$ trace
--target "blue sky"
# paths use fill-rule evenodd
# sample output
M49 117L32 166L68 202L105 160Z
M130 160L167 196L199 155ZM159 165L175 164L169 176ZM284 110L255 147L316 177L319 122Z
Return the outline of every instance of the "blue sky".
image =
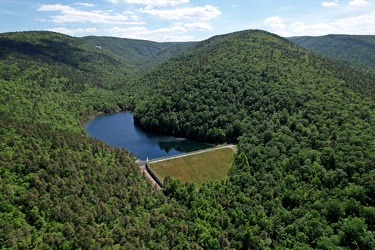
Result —
M165 41L200 41L215 35L224 34L247 29L259 29L268 31L285 37L307 35L315 36L329 34L364 34L375 35L375 0L232 0L107 0L71 0L0 0L0 32L39 30L49 30L79 37L91 35L100 36L108 36L141 39L164 42Z

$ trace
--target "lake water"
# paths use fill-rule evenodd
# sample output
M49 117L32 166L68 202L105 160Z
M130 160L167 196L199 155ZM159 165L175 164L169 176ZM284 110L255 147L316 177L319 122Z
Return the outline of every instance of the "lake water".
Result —
M102 115L91 120L85 124L85 129L88 135L103 141L111 145L126 148L139 159L143 160L171 156L194 151L211 147L211 145L183 138L162 135L160 134L147 132L134 125L133 117L133 113L123 111L117 113Z

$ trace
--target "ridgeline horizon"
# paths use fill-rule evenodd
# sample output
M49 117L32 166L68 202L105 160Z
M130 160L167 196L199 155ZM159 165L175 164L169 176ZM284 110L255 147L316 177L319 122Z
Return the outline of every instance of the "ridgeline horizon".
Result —
M375 71L368 50L375 40L375 36L366 37L364 42L352 47L354 37L330 39L328 47L351 51L341 58L333 57L322 50L327 42L324 38L318 39L319 47L307 49L279 36L261 30L247 30L213 37L200 42L176 43L159 43L142 40L96 37L77 38L48 31L0 33L0 214L0 248L75 249L287 249L372 249L375 245L375 118ZM237 142L238 146L227 179L214 182L209 179L199 186L166 177L163 183L163 190L157 190L141 176L132 153L89 137L84 130L82 122L96 114L114 112L120 108L134 110L135 122L147 130L193 138L208 142ZM310 40L306 37L298 42L307 41L306 48Z

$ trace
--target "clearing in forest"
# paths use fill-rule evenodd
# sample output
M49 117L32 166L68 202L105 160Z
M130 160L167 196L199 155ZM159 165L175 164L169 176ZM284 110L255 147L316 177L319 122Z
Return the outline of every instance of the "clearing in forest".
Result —
M233 149L229 147L211 150L200 153L155 162L151 162L148 164L162 182L167 175L174 179L178 179L185 183L185 182L201 184L208 179L215 181L227 178L229 169L231 165L232 159L235 153Z

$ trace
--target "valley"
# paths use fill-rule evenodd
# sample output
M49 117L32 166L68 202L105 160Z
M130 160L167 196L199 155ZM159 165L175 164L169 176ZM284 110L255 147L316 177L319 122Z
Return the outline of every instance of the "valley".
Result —
M374 70L370 54L360 63L353 50L334 57L322 50L323 55L298 45L285 38L260 30L247 30L218 36L194 43L159 43L136 40L99 37L76 38L52 32L17 32L0 34L0 190L0 248L9 249L233 249L372 249L375 244L375 104ZM87 136L83 126L85 120L99 113L111 113L120 109L134 111L134 123L147 131L197 140L208 143L236 143L238 147L225 178L202 181L197 184L165 176L162 190L155 188L142 176L131 152ZM342 52L345 48L340 41L332 45ZM359 44L352 49L367 51L368 46ZM368 36L366 45L375 40L375 36ZM365 38L350 37L345 40Z

